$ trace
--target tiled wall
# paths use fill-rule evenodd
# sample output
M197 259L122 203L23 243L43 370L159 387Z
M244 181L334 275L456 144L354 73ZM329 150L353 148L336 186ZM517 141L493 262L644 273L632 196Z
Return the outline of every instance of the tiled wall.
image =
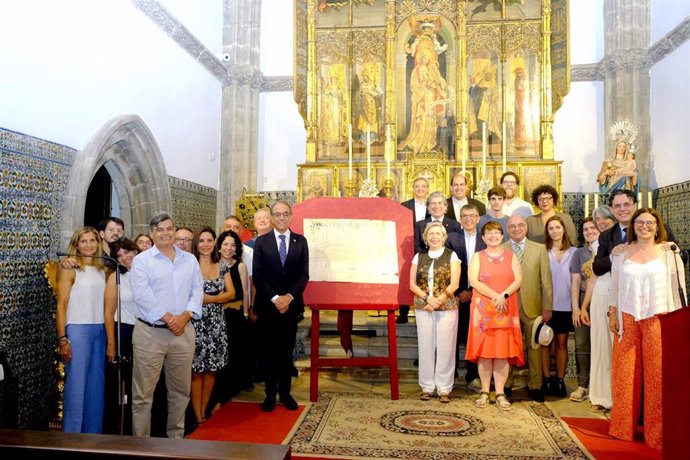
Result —
M172 206L172 216L177 226L186 226L194 230L207 226L215 229L216 223L216 201L217 193L214 189L181 179L172 177L169 178Z
M19 424L21 428L46 427L55 406L54 344L55 338L55 326L52 314L55 302L43 275L43 267L47 260L56 258L60 232L59 226L63 205L62 200L69 171L75 156L73 149L11 131L0 129L0 339L0 350L8 351L11 370L19 379Z

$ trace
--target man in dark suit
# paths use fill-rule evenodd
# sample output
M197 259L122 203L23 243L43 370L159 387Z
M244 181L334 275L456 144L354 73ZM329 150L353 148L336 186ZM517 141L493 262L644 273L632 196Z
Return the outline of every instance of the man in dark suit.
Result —
M429 217L426 202L429 192L428 181L422 177L416 178L413 183L413 192L414 196L412 199L402 202L401 205L413 211L413 222L417 222Z
M593 271L597 276L601 276L607 273L611 270L611 257L622 253L625 249L627 242L627 230L631 223L632 218L636 210L637 197L633 191L620 189L613 192L610 199L610 204L614 215L618 222L609 229L601 233L599 239L599 247L593 263ZM675 241L675 237L669 227L665 225L668 241Z
M484 215L486 212L486 206L481 202L467 196L467 178L461 171L453 176L450 183L452 195L447 199L448 203L448 209L446 215L449 218L458 221L462 227L463 224L461 220L460 212L462 207L466 205L471 204L475 206L480 216Z
M463 229L458 233L450 233L445 244L457 254L461 262L461 269L459 289L456 293L459 301L459 310L458 331L456 343L456 351L461 343L466 345L470 318L470 306L472 294L472 289L468 280L468 267L473 254L486 248L486 244L477 230L480 214L475 204L466 204L459 211L461 222ZM476 363L465 360L466 373L465 378L468 388L477 391L481 391L481 384ZM464 356L456 354L456 369Z
M427 245L423 240L423 234L427 224L431 222L441 222L444 226L448 235L452 233L456 233L460 231L460 227L457 221L456 221L445 216L448 206L447 201L441 192L435 192L430 194L427 200L427 208L430 215L426 219L415 223L414 231L415 245L415 252L418 253L427 249Z
M260 361L265 373L265 399L262 404L262 410L269 412L274 410L277 395L288 410L297 410L297 403L290 394L293 350L295 345L298 319L304 312L303 292L309 279L308 268L309 259L307 242L304 236L291 232L289 228L292 218L292 212L289 204L278 200L271 208L271 218L274 230L256 238L254 253L253 279L256 289L256 294L253 307L259 344Z

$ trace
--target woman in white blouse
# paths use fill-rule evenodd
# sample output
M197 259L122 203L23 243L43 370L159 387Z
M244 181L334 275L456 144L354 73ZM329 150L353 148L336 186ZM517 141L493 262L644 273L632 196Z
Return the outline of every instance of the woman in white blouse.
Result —
M412 262L410 273L410 288L415 296L414 303L416 310L415 320L417 327L419 358L419 384L422 390L420 399L424 401L430 400L435 389L441 403L450 403L450 393L453 389L455 362L455 346L457 334L458 314L458 304L454 294L459 287L460 269L460 262L455 252L444 247L447 236L444 226L438 222L431 222L424 228L423 239L429 249L416 254Z
M679 256L665 247L666 233L659 213L650 207L636 210L628 231L628 245L623 253L614 257L612 263L609 303L609 329L616 335L614 339L612 369L612 387L613 404L609 434L620 439L633 440L641 408L643 403L645 442L651 447L658 449L662 448L662 402L661 331L658 316L680 308L681 304L677 289L685 287L683 264Z

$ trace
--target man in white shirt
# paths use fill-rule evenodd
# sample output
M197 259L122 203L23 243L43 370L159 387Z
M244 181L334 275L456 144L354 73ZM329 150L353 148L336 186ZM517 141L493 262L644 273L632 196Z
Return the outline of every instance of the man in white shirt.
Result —
M151 219L149 226L154 246L133 259L130 280L138 315L133 334L132 426L134 436L149 436L153 393L160 376L161 368L165 367L168 407L168 413L166 433L169 438L182 438L184 434L184 418L189 399L191 384L191 369L195 348L195 329L189 322L192 318L199 319L202 313L203 285L202 277L198 262L192 254L181 250L175 244L175 224L168 214L159 214Z
M462 227L460 212L462 207L468 204L474 205L477 209L480 217L486 213L486 206L481 202L467 196L467 188L468 190L467 177L461 171L453 176L450 183L452 195L448 199L448 209L446 215L449 218L458 221Z
M526 218L534 214L531 204L526 201L521 199L517 196L517 192L520 182L518 177L513 171L506 171L501 177L501 187L505 190L506 194L503 206L503 213L509 216L517 214L521 215Z

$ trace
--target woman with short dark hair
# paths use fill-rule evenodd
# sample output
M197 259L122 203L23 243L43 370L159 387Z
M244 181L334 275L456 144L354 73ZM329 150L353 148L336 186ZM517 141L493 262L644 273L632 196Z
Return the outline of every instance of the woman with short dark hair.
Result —
M531 198L533 204L539 208L541 212L526 218L527 228L527 238L538 243L544 243L545 237L545 226L548 220L553 216L557 216L562 220L566 231L572 243L576 245L577 239L577 234L574 224L570 215L566 213L556 211L559 201L559 194L553 186L545 184L537 187L532 191Z

